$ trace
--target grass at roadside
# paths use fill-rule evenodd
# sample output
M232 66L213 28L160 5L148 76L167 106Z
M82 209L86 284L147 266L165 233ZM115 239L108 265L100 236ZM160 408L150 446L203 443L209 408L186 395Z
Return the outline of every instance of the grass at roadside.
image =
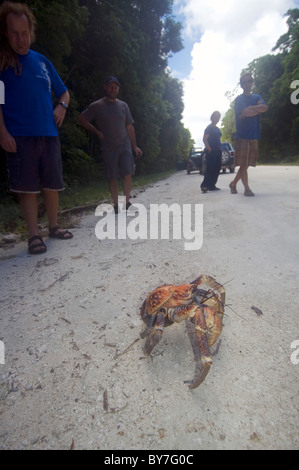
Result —
M59 211L65 211L75 207L96 205L105 200L111 200L107 182L105 181L99 181L80 186L73 188L68 188L60 194L60 204ZM25 222L23 218L20 206L17 200L11 194L2 199L0 203L0 234L12 233L27 236L27 231ZM175 171L170 171L149 175L135 176L133 179L133 189L132 193L137 190L162 180L170 176ZM48 219L44 216L38 222L46 225ZM122 194L121 184L120 186L120 194Z

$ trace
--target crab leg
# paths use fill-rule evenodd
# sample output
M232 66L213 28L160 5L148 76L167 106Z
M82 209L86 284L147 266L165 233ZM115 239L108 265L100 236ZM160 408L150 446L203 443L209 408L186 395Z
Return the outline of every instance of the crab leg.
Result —
M196 334L201 354L202 369L199 375L189 386L190 389L194 389L200 385L203 382L209 371L212 363L211 351L209 346L207 334L208 332L204 315L203 309L197 308L195 315L195 324Z
M178 322L178 323L186 319L188 319L194 317L198 308L197 304L193 303L189 305L185 305L174 307L176 308L169 309L168 318L173 322Z
M206 275L201 275L195 280L191 284L197 287L196 291L200 298L198 300L194 299L199 303L204 303L209 306L209 299L214 297L215 294L219 298L220 304L220 313L224 313L225 299L225 290L223 285L219 284L215 279L210 276ZM200 285L205 285L212 290L205 291L199 288ZM206 294L206 299L205 297Z

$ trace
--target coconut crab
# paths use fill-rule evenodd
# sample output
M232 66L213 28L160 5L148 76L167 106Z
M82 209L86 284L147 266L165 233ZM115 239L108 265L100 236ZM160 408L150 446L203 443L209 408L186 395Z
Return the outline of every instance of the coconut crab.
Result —
M146 338L144 349L145 355L150 355L155 345L160 341L164 328L176 322L180 322L187 319L191 319L195 325L196 335L200 350L202 367L199 376L190 383L189 388L193 389L199 386L208 374L212 361L211 347L215 344L221 333L222 329L222 320L224 312L225 298L225 288L209 275L201 275L189 284L175 285L162 285L150 293L144 301L141 308L141 316L147 327L141 335L142 338Z

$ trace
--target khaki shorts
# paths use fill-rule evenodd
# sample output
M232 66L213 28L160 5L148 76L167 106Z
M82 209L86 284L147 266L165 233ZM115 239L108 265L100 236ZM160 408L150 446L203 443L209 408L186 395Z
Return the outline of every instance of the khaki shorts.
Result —
M240 166L244 167L244 166L248 167L251 166L255 167L258 159L258 140L248 140L244 139L236 138L234 143L235 153L235 166Z

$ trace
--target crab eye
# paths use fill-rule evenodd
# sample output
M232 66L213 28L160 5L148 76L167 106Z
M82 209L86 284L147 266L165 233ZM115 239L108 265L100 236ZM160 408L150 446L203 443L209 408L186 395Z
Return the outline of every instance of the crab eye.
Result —
M163 308L163 307L159 309L159 313L161 313L165 315L167 312L166 308Z

